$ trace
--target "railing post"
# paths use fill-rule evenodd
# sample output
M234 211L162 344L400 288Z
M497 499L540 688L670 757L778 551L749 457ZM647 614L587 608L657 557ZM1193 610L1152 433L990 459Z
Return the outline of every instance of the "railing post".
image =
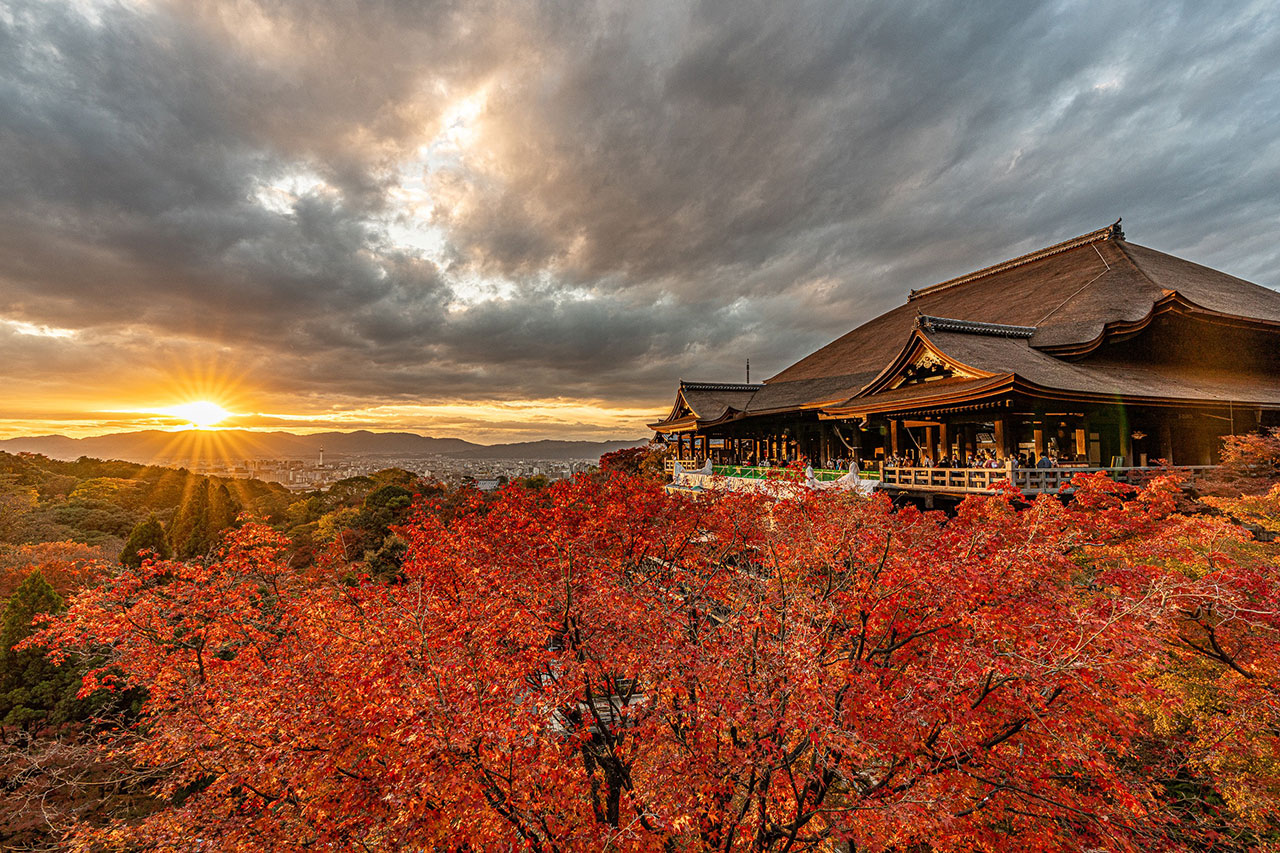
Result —
M1005 467L1006 477L1011 485L1015 487L1019 485L1015 479L1015 461L1011 458L1006 458Z

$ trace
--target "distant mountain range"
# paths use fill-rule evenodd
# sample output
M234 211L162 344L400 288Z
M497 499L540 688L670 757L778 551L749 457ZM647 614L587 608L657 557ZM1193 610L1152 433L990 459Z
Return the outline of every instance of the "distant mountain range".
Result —
M335 432L301 435L284 432L257 432L237 430L163 432L151 430L103 435L77 439L61 435L39 436L0 440L0 450L12 453L31 452L58 459L75 459L84 456L101 459L117 459L147 464L188 460L229 460L316 457L322 449L333 456L376 455L415 457L446 455L469 459L594 459L605 453L646 443L645 438L628 441L539 441L491 445L482 445L455 438L439 438L403 432L376 433L363 430L349 433Z

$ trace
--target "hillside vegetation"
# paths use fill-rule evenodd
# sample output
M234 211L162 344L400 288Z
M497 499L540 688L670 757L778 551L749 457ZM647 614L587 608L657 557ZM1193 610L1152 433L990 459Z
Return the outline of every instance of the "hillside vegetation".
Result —
M291 502L273 524L241 518L204 555L94 564L61 595L37 565L8 600L0 661L5 827L0 842L14 849L201 850L866 851L1263 851L1280 849L1280 545L1280 435L1229 442L1215 495L1187 495L1173 474L1137 490L1095 474L1077 476L1071 499L1006 493L968 499L951 516L846 493L666 494L642 452L609 456L600 472L536 488L516 482L492 496L439 489L395 470Z

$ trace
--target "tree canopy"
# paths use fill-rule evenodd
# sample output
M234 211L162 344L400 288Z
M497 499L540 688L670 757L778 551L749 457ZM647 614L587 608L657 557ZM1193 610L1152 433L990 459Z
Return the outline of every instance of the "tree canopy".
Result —
M427 506L400 527L406 549L395 577L351 579L342 560L299 573L286 564L287 540L260 524L239 528L210 562L149 562L83 593L39 641L59 650L109 649L83 688L146 686L145 722L122 747L137 765L165 768L164 807L148 816L80 832L82 846L245 849L816 850L1059 850L1244 849L1273 843L1280 826L1280 586L1275 551L1224 517L1178 514L1176 482L1159 479L1137 494L1100 476L1077 478L1071 503L1045 495L1022 509L1012 495L967 500L953 517L893 507L887 499L832 494L681 496L631 476L595 475L538 489L506 488L492 501L474 495L440 513ZM1248 509L1264 517L1280 508L1280 490Z
M0 624L0 731L9 727L28 729L50 718L66 717L68 708L74 703L78 674L73 667L51 661L43 648L17 647L35 631L32 623L37 615L57 613L63 609L63 600L38 570L29 574L7 601Z
M134 527L125 543L120 558L121 565L132 568L140 567L145 555L149 553L161 559L169 559L172 553L168 538L158 518L154 514Z

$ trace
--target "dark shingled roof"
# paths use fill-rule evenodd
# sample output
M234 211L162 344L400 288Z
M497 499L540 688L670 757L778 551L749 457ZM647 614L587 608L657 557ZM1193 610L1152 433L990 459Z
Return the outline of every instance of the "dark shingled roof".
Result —
M933 381L858 398L857 394L884 373L916 332L952 360L997 377L1016 375L1025 383L1063 391L1128 397L1275 404L1280 403L1280 381L1260 381L1258 377L1185 366L1121 364L1097 349L1108 333L1120 334L1142 329L1158 312L1175 309L1191 316L1232 323L1242 322L1268 336L1280 330L1280 293L1209 268L1125 241L1118 221L1113 225L912 293L906 303L867 322L757 386L723 386L682 382L681 392L700 422L714 421L732 413L755 414L818 407L849 411L861 406L956 393L976 393L999 384L992 379ZM1092 352L1092 357L1071 362L1059 356L1078 358Z
M754 394L763 386L752 384L681 382L680 392L685 402L699 420L717 420L729 411L744 411Z
M744 411L755 393L764 386L755 384L688 382L681 381L676 405L666 417L650 426L654 427L686 420L688 416L680 417L681 401L693 414L693 419L700 422L713 422L725 417L731 413Z
M793 382L766 384L753 396L747 408L749 415L771 411L838 402L847 398L858 391L871 377L864 374L857 374L818 378Z
M1280 381L1264 387L1253 377L1223 371L1199 370L1163 365L1137 365L1089 360L1077 362L1066 361L1038 351L1025 340L961 333L925 333L930 342L947 355L973 368L995 374L1015 374L1027 382L1046 388L1090 394L1114 395L1129 398L1169 398L1244 403L1280 404Z
M1280 293L1225 274L1124 240L1118 224L917 292L905 304L871 320L765 381L767 390L776 385L843 375L874 377L895 357L921 315L953 321L1035 328L1029 342L1032 347L1079 347L1100 339L1109 323L1138 323L1150 316L1157 301L1176 291L1203 310L1280 324Z
M973 378L953 377L903 386L864 397L853 398L843 405L830 407L832 409L868 410L882 408L890 404L895 405L912 403L918 400L954 395L976 395L993 389L1007 387L1008 382L1006 377Z

